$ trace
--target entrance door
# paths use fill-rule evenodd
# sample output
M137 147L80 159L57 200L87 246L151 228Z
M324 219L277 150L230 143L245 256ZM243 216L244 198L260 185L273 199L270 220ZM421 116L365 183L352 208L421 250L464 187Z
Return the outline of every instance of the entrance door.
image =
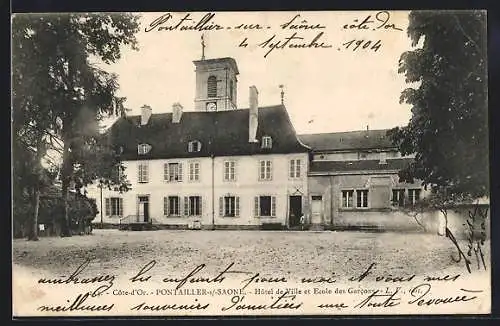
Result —
M322 206L322 196L312 196L311 219L311 223L314 224L321 224Z
M147 221L148 223L150 218L149 213L149 197L147 196L140 196L139 199L139 216L143 215L143 222L147 223Z
M300 218L302 214L302 196L290 196L289 199L289 221L290 227L292 227L300 225Z

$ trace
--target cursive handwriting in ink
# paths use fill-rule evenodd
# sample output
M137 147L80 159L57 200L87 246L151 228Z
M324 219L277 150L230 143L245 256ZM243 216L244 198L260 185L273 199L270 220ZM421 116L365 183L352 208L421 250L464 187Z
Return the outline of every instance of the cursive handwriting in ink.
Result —
M354 306L356 308L370 307L379 308L384 308L396 306L400 304L401 298L396 297L396 294L400 292L398 287L393 293L383 294L378 290L374 291L370 295Z
M287 283L287 279L286 278L281 276L275 277L264 277L260 276L260 273L256 273L250 277L242 281L242 283L245 283L243 287L240 289L244 289L249 285L253 283Z
M327 27L326 26L319 24L312 24L308 23L308 21L304 19L299 21L299 19L301 16L300 14L296 14L291 20L280 25L280 27L284 30L288 29L291 30L309 30L320 29L324 29Z
M191 271L183 278L173 278L165 277L162 282L169 283L178 283L175 289L177 290L181 288L188 282L191 283L222 283L225 279L225 274L237 274L241 273L246 274L251 274L250 272L229 270L234 266L234 261L228 265L224 271L220 272L217 276L213 277L194 277L207 266L205 264L201 264L196 267Z
M221 311L226 311L234 308L234 310L257 310L280 309L297 309L301 307L303 303L295 303L296 295L292 295L287 292L282 294L274 301L270 304L249 304L243 303L245 296L233 296L231 299L231 305L221 308Z
M456 263L460 262L463 258L467 269L469 273L471 273L471 269L470 264L471 266L471 261L467 258L465 254L460 247L457 240L456 239L450 229L446 226L446 228L445 233L447 238L449 238L454 245L457 250L458 254L458 258L455 258L452 254L451 256L452 260L456 262Z
M488 212L488 208L481 210L479 205L475 205L474 210L468 212L469 217L466 222L468 229L468 247L467 256L471 257L473 251L477 262L477 268L480 269L482 264L483 267L486 271L486 265L482 248L486 239L486 229L485 224L487 217ZM478 233L475 229L478 216L479 214L480 224L481 229Z
M145 282L150 280L151 276L143 276L146 272L150 271L156 264L156 262L157 261L153 260L149 262L144 266L141 269L137 274L130 278L131 281L133 282L137 282L137 281L141 282Z
M94 292L94 294L100 294L105 291L110 289L114 284L115 279L115 275L104 275L89 277L90 278L78 277L85 269L90 263L90 260L86 260L85 262L78 266L72 274L66 278L56 278L50 279L42 278L38 280L38 284L84 284L105 283L97 288Z
M330 276L324 277L324 276L308 278L303 278L301 279L301 283L327 283L329 284L338 282L335 276L335 273L332 273L332 276Z
M358 277L354 277L354 276L349 278L348 280L351 281L355 281L360 282L364 279L371 273L373 268L373 267L377 264L373 263Z
M320 40L324 36L324 32L319 33L310 41L302 41L305 37L298 36L298 32L294 32L291 36L286 37L283 39L279 39L275 34L271 37L257 46L264 49L268 49L263 58L267 58L268 55L276 49L282 50L286 48L293 49L303 49L307 48L311 49L319 49L330 48L333 46Z
M373 31L382 29L383 30L403 31L403 29L390 22L391 16L388 11L378 11L375 15L373 19L371 14L361 20L355 18L352 23L343 25L343 29L350 30L354 29L359 30L373 30Z
M424 281L428 282L431 281L455 281L462 275L458 274L454 276L447 275L441 276L430 276L428 275L424 277Z
M145 32L158 31L201 31L220 30L224 29L222 26L214 22L215 13L208 13L203 16L200 20L193 19L190 13L188 13L176 22L170 22L175 18L171 13L167 13L160 16L155 19L145 28Z
M58 306L44 305L40 306L36 309L39 311L46 312L55 312L78 311L90 311L94 312L99 311L110 311L114 308L114 304L106 305L96 305L90 304L84 305L85 301L90 297L95 296L89 293L88 293L80 294L75 298L71 304L67 305L56 305ZM70 303L70 300L66 300L67 303Z
M376 52L380 49L382 45L381 40L374 41L370 40L351 40L342 44L342 46L347 50L351 48L353 52L359 49L367 49Z
M339 303L325 303L317 305L318 308L327 309L335 309L339 310L344 309L350 307L344 304L346 303L341 302Z
M375 281L380 282L390 282L394 283L399 282L408 282L412 281L415 277L416 275L414 274L410 276L394 276L390 274L389 275L385 275L377 276L375 279Z
M427 306L460 302L465 302L473 300L478 297L474 295L472 296L466 295L460 295L449 297L431 297L430 290L431 292L431 284L425 283L417 286L413 288L409 292L411 296L415 298L409 301L408 300L408 304L416 304L419 306ZM467 293L481 293L481 290L474 290L460 289L460 291Z
M203 304L198 302L198 299L194 299L195 302L191 304L175 304L177 303L169 304L157 304L151 305L144 302L130 308L130 310L141 311L157 311L180 310L204 310L211 305L209 303Z

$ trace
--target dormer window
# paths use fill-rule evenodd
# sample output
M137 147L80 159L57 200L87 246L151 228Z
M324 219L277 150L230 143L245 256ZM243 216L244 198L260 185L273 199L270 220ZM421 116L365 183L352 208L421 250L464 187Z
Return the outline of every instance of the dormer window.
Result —
M138 147L138 154L140 155L144 155L148 153L151 149L152 148L151 145L147 144L139 144Z
M188 144L188 152L200 152L201 150L201 142L197 141L190 141Z
M272 138L269 136L263 136L262 139L262 143L261 147L263 148L267 148L268 149L272 148Z

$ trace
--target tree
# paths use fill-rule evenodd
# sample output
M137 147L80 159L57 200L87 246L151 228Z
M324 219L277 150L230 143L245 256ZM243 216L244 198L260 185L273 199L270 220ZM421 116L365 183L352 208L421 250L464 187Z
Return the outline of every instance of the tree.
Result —
M62 183L62 197L64 204L64 218L61 222L62 236L71 236L68 213L68 191L72 184L79 185L90 182L90 176L98 174L105 170L113 170L117 164L117 160L102 160L99 172L85 171L86 168L96 166L87 164L84 153L93 152L91 148L100 136L97 126L99 120L112 114L121 114L123 98L118 98L114 95L118 87L116 76L108 73L90 60L94 57L100 59L105 63L112 63L120 58L121 51L120 46L125 45L138 49L135 34L138 30L138 16L129 14L74 13L76 14L19 14L14 16L12 21L13 39L13 57L14 75L13 82L14 104L14 118L20 134L28 126L38 137L34 137L44 150L48 143L52 149L58 148L62 155L61 179ZM103 154L112 149L100 146L99 153ZM122 181L116 178L112 183ZM36 151L43 156L44 151ZM75 170L79 175L75 180Z
M408 34L415 47L421 42L422 47L402 54L399 64L399 72L405 74L407 83L419 83L418 87L405 89L401 95L400 101L411 105L412 116L407 126L393 129L389 133L403 155L416 154L414 163L400 172L400 178L404 181L413 182L414 177L419 179L435 193L440 192L455 198L479 198L489 194L487 96L487 79L486 14L482 11L412 11L409 16Z

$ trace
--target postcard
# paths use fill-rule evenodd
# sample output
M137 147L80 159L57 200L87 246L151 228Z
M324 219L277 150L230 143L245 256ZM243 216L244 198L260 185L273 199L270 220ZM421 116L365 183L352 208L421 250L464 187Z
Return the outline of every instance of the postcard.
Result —
M369 11L27 13L12 15L12 161L13 201L12 302L13 316L248 316L490 314L491 286L486 11L407 11L373 10Z

